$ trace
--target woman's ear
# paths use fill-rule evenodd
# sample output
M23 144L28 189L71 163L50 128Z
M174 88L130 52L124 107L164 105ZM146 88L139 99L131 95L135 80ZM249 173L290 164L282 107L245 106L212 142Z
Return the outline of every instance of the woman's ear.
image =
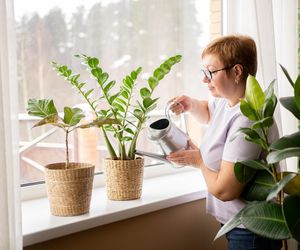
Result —
M234 64L233 70L234 68L235 78L235 79L239 79L237 80L240 81L242 77L243 73L243 66L240 64L236 64L235 66Z

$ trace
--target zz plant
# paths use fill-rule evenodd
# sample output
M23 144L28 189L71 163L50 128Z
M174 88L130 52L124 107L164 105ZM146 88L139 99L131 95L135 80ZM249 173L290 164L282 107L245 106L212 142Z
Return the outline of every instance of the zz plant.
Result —
M293 238L300 242L300 174L299 165L297 173L285 172L280 172L278 166L278 162L287 158L300 156L300 131L280 138L274 142L270 143L267 136L269 128L273 125L274 121L273 115L277 103L277 99L273 91L274 80L264 92L257 81L252 75L247 78L245 99L241 99L240 106L241 112L253 122L252 128L242 128L236 133L243 133L246 140L260 145L267 155L265 159L249 160L236 163L234 169L236 178L241 182L246 184L242 197L247 201L247 205L234 217L225 224L219 231L215 238L216 239L241 224L251 231L257 234L271 239L282 240ZM293 82L286 69L280 65L294 90L294 96L280 98L280 103L294 115L299 121L300 117L300 76Z
M101 127L105 124L110 124L118 122L114 119L106 118L100 118L96 119L90 123L84 124L79 124L80 122L85 116L82 110L78 108L64 107L63 117L60 116L54 103L53 100L43 99L38 100L36 99L29 99L27 108L28 114L34 116L43 118L32 127L36 127L49 124L60 128L64 130L65 134L66 158L66 162L65 167L67 170L69 163L69 149L68 145L69 133L79 128Z
M119 121L118 124L112 124L101 126L103 132L108 151L112 159L128 160L135 159L135 153L138 137L149 114L157 105L158 97L153 97L154 91L157 87L159 83L170 71L173 66L181 60L181 56L177 55L169 58L160 65L147 80L149 86L138 88L139 76L142 70L141 66L134 70L128 75L125 76L117 91L114 87L117 81L109 80L109 74L102 69L98 58L81 54L74 56L80 59L96 84L97 88L87 88L87 82L80 80L80 74L74 73L68 66L59 64L55 62L52 63L53 67L56 72L67 80L72 87L76 88L78 92L89 105L97 118L108 119L110 118ZM138 100L133 99L136 91L140 95ZM107 108L100 107L100 104L106 103ZM114 138L109 137L110 132Z

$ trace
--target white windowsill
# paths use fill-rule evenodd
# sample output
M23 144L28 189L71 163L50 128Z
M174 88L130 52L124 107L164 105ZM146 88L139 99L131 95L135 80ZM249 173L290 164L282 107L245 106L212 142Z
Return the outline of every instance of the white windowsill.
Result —
M112 201L107 199L104 187L94 188L91 203L90 212L84 215L71 217L59 217L50 215L48 200L47 198L43 198L22 202L23 238L23 245L26 246L41 242L84 230L136 216L192 201L205 198L206 188L204 180L200 171L193 168L186 167L181 169L173 169L169 175L157 176L144 179L142 196L139 200L125 201ZM168 166L160 166L160 168L166 167L171 168Z

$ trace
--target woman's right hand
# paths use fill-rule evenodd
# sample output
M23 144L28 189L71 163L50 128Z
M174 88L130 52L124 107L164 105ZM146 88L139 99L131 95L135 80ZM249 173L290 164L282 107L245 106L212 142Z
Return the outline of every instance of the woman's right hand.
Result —
M169 103L171 103L170 108L171 111L177 115L181 114L182 113L186 112L190 110L192 106L192 98L191 98L187 96L183 95L181 96L175 97L170 100Z

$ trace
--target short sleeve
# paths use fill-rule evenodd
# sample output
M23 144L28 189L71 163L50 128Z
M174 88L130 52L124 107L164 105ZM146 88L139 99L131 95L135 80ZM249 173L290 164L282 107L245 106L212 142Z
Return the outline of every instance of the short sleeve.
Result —
M239 133L234 139L233 136L240 128L247 127L251 127L251 122L245 117L240 115L233 119L232 123L228 132L227 138L224 147L223 155L222 156L222 160L233 162L253 159L258 159L260 155L262 150L261 146L253 142L250 142L245 139L243 133Z

